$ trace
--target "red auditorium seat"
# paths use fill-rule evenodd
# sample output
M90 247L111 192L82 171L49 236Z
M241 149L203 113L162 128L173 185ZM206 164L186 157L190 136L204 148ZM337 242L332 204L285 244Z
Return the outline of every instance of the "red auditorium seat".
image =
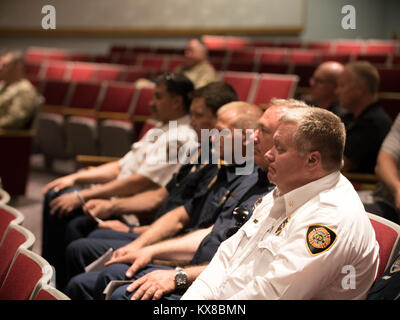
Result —
M297 75L299 78L298 87L308 87L310 86L309 81L318 65L314 64L296 64L294 65L291 73Z
M66 142L68 146L68 152L74 156L79 154L94 155L98 155L97 134L97 121L95 117L96 108L100 102L102 89L106 84L103 85L99 82L79 82L74 84L74 89L72 95L67 104L67 108L64 110L65 114L70 115L65 124L65 128ZM64 130L64 128L59 129Z
M225 48L228 50L232 50L243 49L249 46L250 41L246 38L240 37L226 37L225 42Z
M306 43L305 47L308 49L313 49L317 50L321 52L325 52L326 53L331 52L332 48L332 42L326 41L328 42L310 42Z
M275 42L266 40L254 40L251 42L251 46L259 48L274 47L275 47Z
M25 55L25 60L26 62L35 63L40 63L47 59L48 54L48 50L42 49L44 48L40 48L30 47L32 48L28 48Z
M128 67L125 71L124 75L122 76L122 80L126 82L134 82L139 79L143 78L148 79L152 75L152 71L138 67L132 66L134 67Z
M58 80L63 80L67 79L71 67L71 63L63 61L46 61L44 66L43 66L45 70L43 76L45 79Z
M114 57L110 55L95 55L90 58L90 59L92 62L101 63L117 63L117 59Z
M38 63L34 63L29 62L25 63L25 74L28 76L34 77L38 77L41 70L42 64Z
M173 71L178 67L184 64L186 60L184 56L182 55L173 55L168 58L167 65L166 69L169 71Z
M115 63L129 66L133 66L137 64L138 60L138 59L137 55L133 54L129 54L127 55L121 56L114 58L113 57L113 62L115 59Z
M256 61L257 53L258 53L258 49L254 48L246 48L248 49L236 50L232 50L231 52L230 59L233 60L243 60L252 61L252 62Z
M115 65L99 65L97 71L95 75L95 80L98 81L116 81L120 80L125 69L121 66Z
M163 71L166 70L167 62L167 56L163 55L140 55L138 58L138 66L145 68L159 71Z
M288 52L288 59L289 63L294 64L313 64L318 62L320 55L319 51L314 50L300 49L294 49Z
M21 212L16 209L5 204L0 204L0 240L2 239L7 229L12 222L15 225L20 225L24 221L24 217Z
M288 53L288 49L282 48L276 49L277 48L263 49L260 53L259 58L259 62L258 73L276 73L283 74L287 73L289 69L289 65L287 61Z
M46 80L44 84L43 95L45 99L45 104L47 105L51 105L60 106L65 105L68 92L69 92L70 85L71 83L67 81L50 80Z
M302 46L302 42L300 41L284 41L286 42L282 42L278 43L278 47L283 48L288 48L292 49L297 48L301 48Z
M71 97L66 105L69 108L81 109L94 111L96 105L99 100L100 96L100 92L102 85L100 82L96 82L80 82L72 83L73 88ZM94 114L92 111L85 114Z
M257 51L254 47L249 49L241 50L237 50L231 51L229 61L226 66L225 70L231 71L252 72L257 72L257 62L258 58Z
M70 74L68 78L71 81L89 81L93 79L97 68L96 64L82 63L76 62L78 63L73 63L72 69Z
M38 287L38 292L33 296L31 300L37 300L35 301L42 300L71 300L68 296L54 287L46 284L41 284L39 289Z
M119 157L124 155L129 149L135 138L134 126L130 118L134 108L137 103L137 98L138 92L134 85L125 83L110 83L107 89L104 99L99 107L99 117L105 119L99 123L98 137L99 149L99 153L104 156L112 156ZM119 141L116 145L115 141Z
M177 52L181 49L174 48L162 47L158 47L160 48L155 48L154 51L155 54L166 55L172 55L177 54Z
M209 50L222 49L226 49L225 42L225 37L221 36L217 36L205 35L202 38L202 40L206 45Z
M289 75L267 74L261 74L253 97L250 102L260 105L264 105L269 103L272 98L278 98L287 99L293 97L297 86L298 81L298 77L295 75Z
M379 265L376 280L379 279L384 272L386 268L390 265L397 254L400 248L400 226L388 220L374 214L368 213L368 215L375 232L376 239L379 245Z
M0 288L3 283L7 272L16 253L18 248L22 247L31 250L35 240L33 233L27 229L21 226L13 224L10 224L7 229L2 240L0 242Z
M365 45L365 53L368 54L394 54L396 50L397 42L395 41L388 41L372 40L368 40Z
M330 61L335 61L345 64L351 61L351 55L344 53L322 53L321 56L321 62Z
M35 293L35 288L40 281L49 283L53 274L52 268L47 261L37 254L29 250L23 248L19 248L2 285L0 288L0 300L29 300Z
M387 62L389 58L389 55L385 54L360 54L354 56L355 60L362 61L367 61L373 64L378 65L385 65Z
M58 50L51 50L48 54L47 59L52 60L56 60L65 61L69 60L70 53L66 51Z
M132 84L119 82L110 82L107 86L104 97L99 106L99 112L114 112L125 113L129 112L129 108L131 105L133 96L135 92L136 88Z
M399 83L400 77L400 68L398 67L389 68L385 67L377 67L380 77L380 86L379 91L382 92L400 92L400 87Z
M19 196L25 194L29 172L30 163L34 134L34 130L0 130L0 150L2 150L0 158L0 175L3 187L11 196Z
M258 73L235 72L231 72L227 71L222 74L222 80L232 85L238 94L239 100L244 101L250 101L251 94L254 90L258 80Z
M397 94L391 94L381 93L379 99L380 104L381 106L393 121L395 120L400 111L400 96L397 92Z
M223 71L225 68L226 63L226 59L225 58L221 58L215 57L209 59L210 64L214 67L216 71Z
M288 50L284 48L277 49L279 48L270 48L266 49L261 49L260 54L259 60L262 64L262 62L275 63L287 62Z
M360 54L364 52L364 41L352 40L339 41L341 40L335 42L334 47L334 52L337 54Z
M136 46L134 47L128 48L128 53L132 53L136 54L141 53L141 54L150 53L154 53L154 47L146 46Z
M392 62L393 66L400 66L400 55L394 55L392 59Z

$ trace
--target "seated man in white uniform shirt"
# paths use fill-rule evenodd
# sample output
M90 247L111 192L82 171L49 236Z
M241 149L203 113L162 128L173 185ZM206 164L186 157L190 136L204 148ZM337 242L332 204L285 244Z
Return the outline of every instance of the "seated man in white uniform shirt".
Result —
M274 135L274 145L265 155L269 161L268 179L277 186L274 191L265 196L254 212L252 218L233 236L222 243L211 262L181 299L365 299L377 273L379 258L379 248L372 226L360 200L351 184L339 171L342 165L345 139L345 129L339 118L330 112L320 108L296 108L287 111L280 119L280 123Z

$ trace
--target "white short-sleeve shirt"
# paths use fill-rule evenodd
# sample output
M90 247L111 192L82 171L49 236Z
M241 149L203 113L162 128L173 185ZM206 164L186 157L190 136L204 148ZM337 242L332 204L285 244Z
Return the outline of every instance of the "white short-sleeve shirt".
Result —
M182 299L364 299L376 276L379 260L379 246L375 238L375 234L366 212L356 192L350 182L338 172L335 172L281 196L277 188L266 196L256 208L251 219L233 236L221 244L212 261L187 291Z
M126 177L135 173L143 175L161 186L165 186L171 178L174 173L178 171L182 164L179 159L187 159L184 157L179 158L175 155L183 155L197 148L197 135L190 125L190 116L185 116L174 121L164 124L157 124L155 128L150 129L141 140L133 144L130 151L119 161L120 171L118 178Z

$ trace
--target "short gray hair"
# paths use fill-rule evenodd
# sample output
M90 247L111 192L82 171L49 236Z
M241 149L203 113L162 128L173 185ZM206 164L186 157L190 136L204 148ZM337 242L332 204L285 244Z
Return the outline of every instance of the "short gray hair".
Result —
M294 141L297 147L298 152L302 154L314 151L320 152L322 160L322 166L325 171L340 170L342 166L346 134L344 125L340 118L331 112L318 107L311 108L292 108L286 111L279 119L280 123L294 123L298 125L297 130L294 136Z

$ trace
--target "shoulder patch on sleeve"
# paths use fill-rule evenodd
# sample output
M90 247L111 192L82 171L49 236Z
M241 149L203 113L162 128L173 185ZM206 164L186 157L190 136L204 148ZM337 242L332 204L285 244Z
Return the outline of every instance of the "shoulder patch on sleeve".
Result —
M309 251L312 256L317 255L323 252L328 250L332 247L335 242L337 237L336 233L329 228L325 226L321 225L312 225L308 227L306 234L306 244Z
M390 274L392 274L396 272L399 272L400 270L400 257L398 257L392 265L390 269Z

